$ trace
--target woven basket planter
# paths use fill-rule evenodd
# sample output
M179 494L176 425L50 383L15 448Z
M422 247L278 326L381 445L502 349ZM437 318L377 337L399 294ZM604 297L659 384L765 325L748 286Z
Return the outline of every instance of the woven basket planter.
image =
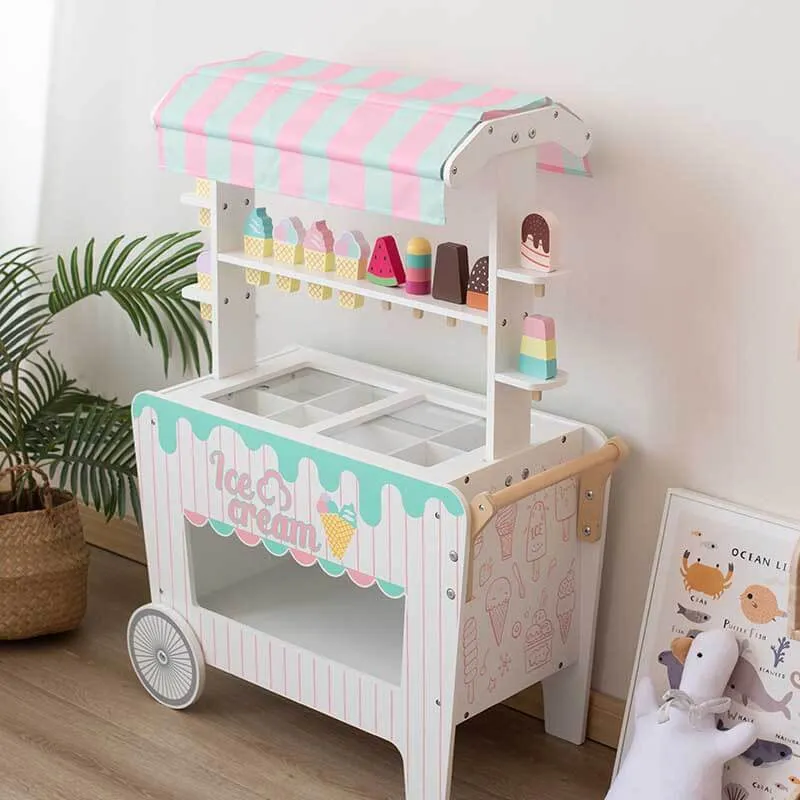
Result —
M46 475L35 467L17 467L14 472L35 472L42 476L43 485L28 496L36 510L13 511L12 492L0 492L0 639L20 639L67 631L76 628L84 617L86 606L89 552L84 540L77 502L71 494L51 488Z

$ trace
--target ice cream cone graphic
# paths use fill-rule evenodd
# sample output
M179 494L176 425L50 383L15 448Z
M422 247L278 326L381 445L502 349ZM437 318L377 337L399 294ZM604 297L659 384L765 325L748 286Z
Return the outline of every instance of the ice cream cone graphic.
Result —
M508 578L502 577L496 579L491 583L487 592L485 606L497 645L501 645L508 612L511 593L511 585Z
M558 586L556 613L558 621L562 643L566 644L570 632L574 610L575 602L575 581L574 560L565 576Z
M507 560L512 556L513 548L513 537L517 516L517 504L515 503L498 510L495 520L495 527L499 538L501 551L501 560Z
M328 496L322 495L317 504L317 508L320 513L320 517L331 551L335 557L341 560L344 556L357 528L357 522L355 509L352 504L343 505L340 510Z

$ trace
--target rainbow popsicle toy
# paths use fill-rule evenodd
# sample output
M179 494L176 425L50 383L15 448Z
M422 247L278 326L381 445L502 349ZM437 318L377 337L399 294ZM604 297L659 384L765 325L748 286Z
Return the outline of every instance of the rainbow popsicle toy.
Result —
M553 318L541 315L530 315L523 320L523 334L520 347L519 368L520 372L530 376L547 380L555 378L557 374L555 323Z

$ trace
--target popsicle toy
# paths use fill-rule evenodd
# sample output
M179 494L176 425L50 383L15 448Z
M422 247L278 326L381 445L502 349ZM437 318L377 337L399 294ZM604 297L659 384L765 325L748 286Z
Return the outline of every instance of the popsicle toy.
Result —
M553 318L541 315L530 315L523 320L523 334L521 342L519 362L519 371L531 376L544 379L556 378L557 373L556 347L555 334L555 323Z
M357 230L345 231L335 242L334 251L337 276L352 280L359 280L365 277L371 249L369 244L361 232ZM351 292L341 291L337 294L340 307L350 309L356 309L362 307L364 303L364 297Z
M470 276L467 290L466 303L470 307L486 311L488 307L489 277L488 271L489 265L489 260L487 255L478 259L473 266Z
M377 239L367 272L367 279L375 284L390 287L396 287L405 284L406 276L401 257L395 240L393 236L382 236Z
M415 237L409 241L406 250L406 277L405 292L410 295L426 295L431 293L431 246L429 241L422 237Z
M334 244L334 236L325 220L319 220L312 225L306 233L303 241L304 247L305 263L308 270L312 272L332 272L335 267ZM320 285L309 283L307 288L309 296L317 300L323 301L332 298L332 288Z
M520 262L522 267L537 269L543 271L553 271L557 268L559 259L558 222L556 216L551 212L543 211L527 215L524 219L521 226Z
M279 221L274 231L274 258L276 262L295 265L302 265L304 253L303 244L305 234L305 229L298 217L289 217ZM286 292L297 292L300 287L300 280L285 276L277 276L276 283L279 289Z
M433 298L459 304L465 304L466 300L469 275L468 249L465 245L451 242L439 244L437 249L432 287Z

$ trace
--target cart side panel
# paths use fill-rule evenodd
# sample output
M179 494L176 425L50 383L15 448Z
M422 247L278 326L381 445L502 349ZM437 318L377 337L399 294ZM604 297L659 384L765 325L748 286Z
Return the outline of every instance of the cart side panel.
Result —
M200 637L208 663L395 742L405 758L419 764L431 758L448 765L452 751L457 648L469 519L463 498L453 489L382 469L227 419L174 403L157 394L144 393L134 400L134 420L150 581L153 598L183 614ZM349 581L363 589L377 585L384 594L406 604L395 679L383 677L290 643L197 605L190 551L201 527L224 537L231 548L251 549L253 561L259 552L320 571L322 581ZM347 702L339 703L327 680L348 686ZM449 769L443 769L434 782L443 790L449 781ZM415 770L412 781L432 781L431 775ZM224 565L216 591L229 582Z
M580 548L576 533L578 480L570 479L498 511L493 519L475 540L473 599L466 604L462 613L457 668L456 719L460 721L482 711L576 662L580 632L577 607L581 573ZM584 432L579 429L494 464L469 477L471 494L501 489L509 476L514 483L522 479L524 469L532 475L583 454Z

